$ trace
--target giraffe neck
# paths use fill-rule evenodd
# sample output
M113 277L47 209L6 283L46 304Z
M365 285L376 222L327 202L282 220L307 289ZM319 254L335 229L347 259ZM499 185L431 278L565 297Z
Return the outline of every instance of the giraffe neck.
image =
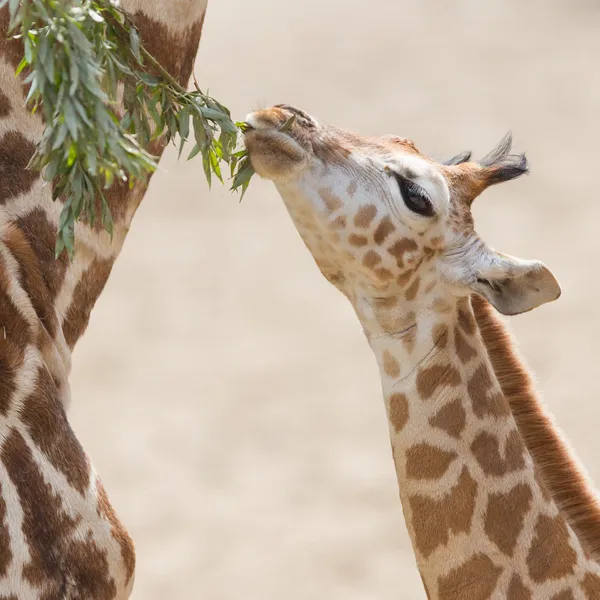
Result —
M0 141L0 598L91 598L121 600L128 598L134 581L135 554L132 541L116 515L90 461L71 428L65 412L71 350L85 329L93 306L105 284L145 188L114 187L107 196L115 222L114 240L101 230L79 223L76 230L76 254L73 262L54 259L55 235L62 203L51 199L51 186L44 186L37 173L25 169L44 126L38 114L32 115L23 108L24 92L13 72L23 52L19 42L6 40L7 8L0 10ZM126 0L123 5L134 17L145 45L183 85L188 81L198 45L207 0ZM150 149L158 155L162 152L162 145Z
M478 296L472 296L472 302L475 316L493 368L525 444L554 500L588 553L596 560L600 559L600 499L576 457L540 400L530 373L517 351L505 324L487 301Z
M134 214L148 186L138 183L131 190L126 182L116 183L106 195L114 221L114 237L110 237L99 225L76 224L75 259L70 263L64 254L60 259L54 260L54 246L62 200L53 201L51 186L44 185L38 173L25 168L45 127L39 110L34 116L24 106L24 89L13 73L23 54L21 41L7 39L8 11L7 6L0 11L0 198L0 250L21 280L23 291L31 306L31 317L37 330L44 362L58 386L65 403L68 396L68 378L71 352L87 326L92 308L103 289L122 246ZM201 34L207 0L170 0L166 3L153 0L124 0L123 6L130 14L139 30L142 42L152 55L185 87L190 77ZM158 157L163 153L164 142L160 140L152 143L149 150Z
M479 598L550 598L565 591L582 598L584 581L600 590L597 565L587 558L577 539L562 517L537 472L518 431L508 404L494 375L469 302L463 300L455 306L442 306L395 320L404 324L399 333L385 333L362 318L364 328L379 365L390 430L393 454L404 514L418 564L429 598L448 600Z

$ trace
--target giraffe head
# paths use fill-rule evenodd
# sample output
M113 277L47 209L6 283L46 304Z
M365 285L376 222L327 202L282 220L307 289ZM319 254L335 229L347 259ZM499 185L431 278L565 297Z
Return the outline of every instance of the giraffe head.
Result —
M488 187L517 177L528 171L525 156L510 154L511 139L508 135L496 149L479 161L472 161L466 152L441 165L420 153L411 141L397 136L364 137L323 124L302 111L285 104L248 115L245 141L253 167L259 175L274 182L288 209L299 232L325 277L350 298L370 301L401 298L407 310L421 308L435 302L448 302L475 292L485 297L503 314L518 314L560 297L560 288L553 274L540 262L519 259L493 251L476 235L470 208L475 198Z

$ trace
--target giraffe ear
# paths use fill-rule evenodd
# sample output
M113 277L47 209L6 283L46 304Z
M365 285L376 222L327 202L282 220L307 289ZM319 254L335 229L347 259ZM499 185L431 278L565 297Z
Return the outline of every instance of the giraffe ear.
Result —
M561 289L557 280L550 270L542 263L538 261L526 261L491 251L481 256L475 272L476 280L470 287L476 292L483 296L501 313L507 315L515 315L529 311L543 304L558 299L561 294Z

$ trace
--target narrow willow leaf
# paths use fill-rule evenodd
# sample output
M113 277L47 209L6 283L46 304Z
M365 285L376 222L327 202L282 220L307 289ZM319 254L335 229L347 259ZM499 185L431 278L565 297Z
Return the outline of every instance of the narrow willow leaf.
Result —
M130 31L130 43L132 52L137 60L137 61L141 63L140 44L140 39L138 33L134 27Z
M52 157L46 167L43 175L46 181L52 181L56 176L58 172L59 167L62 161L60 154L56 153Z
M58 256L65 251L72 257L75 246L74 233L76 220L85 219L91 224L98 219L106 230L113 231L110 210L100 188L109 188L117 181L125 181L131 190L135 181L144 180L156 167L156 160L143 149L150 140L163 136L173 141L180 136L179 151L180 155L193 127L194 144L188 158L202 154L203 168L210 187L213 174L222 181L221 160L230 163L232 176L244 193L250 179L247 156L236 152L238 129L227 108L199 90L187 94L156 62L152 62L152 74L146 72L145 62L151 60L129 18L113 0L75 0L69 3L58 0L0 0L0 6L9 5L10 19L9 30L23 41L24 56L16 70L29 84L27 104L31 111L42 110L46 127L29 162L31 168L42 169L44 177L52 181L52 198L65 198L55 249ZM116 115L118 92L123 82L125 86L123 117Z
M89 15L95 22L100 23L104 22L104 20L100 14L95 11L91 9L87 11Z
M24 57L19 64L15 72L15 77L18 77L25 68L26 67L27 67L29 63L28 62Z
M188 157L187 160L190 160L196 156L201 152L201 150L200 146L196 143L193 148Z
M63 239L62 234L59 230L57 237L55 245L55 259L59 259L65 248L65 245Z
M207 153L203 155L203 166L206 178L209 188L210 190L211 186L211 165L209 153Z
M285 132L289 130L292 126L296 120L296 115L292 114L279 129L280 132Z
M72 199L69 197L63 206L59 219L58 228L61 232L67 225L70 219Z
M71 220L65 227L62 231L62 236L63 242L68 254L69 258L73 259L74 251L74 233L73 220Z
M219 139L221 150L221 157L225 162L229 162L230 158L230 137L227 133L223 131Z
M240 162L238 170L234 178L231 189L234 190L248 183L255 172L252 166L248 157L247 157L242 161Z
M210 108L202 106L204 107L200 107L200 111L205 118L208 119L219 122L222 121L226 121L230 120L228 115L220 111Z
M16 14L19 7L20 0L9 0L9 10L10 20L13 21L15 20Z
M210 163L213 172L222 183L223 183L219 162L219 158L218 157L212 148L209 152Z
M202 150L206 145L207 139L206 132L203 125L201 118L197 116L193 118L193 124L195 139L197 144Z
M189 122L191 114L190 113L190 108L185 107L179 111L179 134L182 139L186 140L189 134Z

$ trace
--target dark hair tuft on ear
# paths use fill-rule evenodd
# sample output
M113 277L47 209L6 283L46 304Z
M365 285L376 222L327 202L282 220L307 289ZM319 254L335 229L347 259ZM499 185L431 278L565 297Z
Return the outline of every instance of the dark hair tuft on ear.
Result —
M492 185L514 179L528 172L529 168L528 162L525 154L511 154L510 152L512 145L512 135L510 130L501 141L498 146L479 161L478 164L484 169L486 181L488 185Z

